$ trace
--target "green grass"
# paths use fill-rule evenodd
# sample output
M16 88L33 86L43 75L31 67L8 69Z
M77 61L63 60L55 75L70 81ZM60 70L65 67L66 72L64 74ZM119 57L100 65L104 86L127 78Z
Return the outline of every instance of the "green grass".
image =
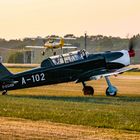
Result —
M122 96L114 97L107 97L103 96L104 89L106 86L103 80L99 81L95 81L89 84L95 85L95 89L100 90L101 93L97 96L95 92L95 97L85 97L82 95L81 88L82 88L80 84L63 84L51 86L47 86L29 89L22 90L10 91L8 96L0 96L0 116L5 117L22 118L36 121L39 120L43 120L47 121L63 123L81 125L96 127L103 128L110 128L122 130L140 131L140 95L138 92L136 97L133 92L131 94L126 92L132 89L132 90L136 87L138 91L140 86L131 80L125 80L121 81L112 79L114 83L118 84L122 90L120 94ZM18 69L11 69L15 71L18 71ZM136 81L140 83L140 79Z
M33 68L8 68L8 70L13 72L14 73L25 71Z
M140 131L140 98L138 97L115 97L117 98L107 97L97 96L93 98L94 97L76 97L54 96L34 96L28 95L24 96L14 95L11 95L7 96L1 96L0 99L0 116L8 117L21 118L33 120L44 120L54 122L73 124L90 126L97 127L107 128L122 129L129 130Z
M140 72L135 72L129 71L131 72L126 72L122 75L131 75L136 76L140 76Z

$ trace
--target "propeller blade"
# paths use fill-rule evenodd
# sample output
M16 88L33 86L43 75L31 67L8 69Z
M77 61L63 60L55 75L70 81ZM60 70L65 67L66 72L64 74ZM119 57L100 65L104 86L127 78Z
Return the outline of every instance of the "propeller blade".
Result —
M129 44L129 50L132 50L134 47L134 37L130 39Z

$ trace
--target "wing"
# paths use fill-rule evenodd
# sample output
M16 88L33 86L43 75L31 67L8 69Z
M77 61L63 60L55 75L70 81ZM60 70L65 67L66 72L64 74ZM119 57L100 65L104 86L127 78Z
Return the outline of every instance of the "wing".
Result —
M45 47L43 46L26 46L24 47L28 48L41 49Z
M97 80L103 77L115 75L117 75L130 70L134 69L135 68L131 68L128 67L119 69L115 70L117 69L109 71L105 69L94 71L96 70L89 71L84 73L80 75L79 76L77 80L76 79L76 83L78 83L84 81L93 80Z
M72 46L72 44L65 43L64 46Z
M64 46L61 48L66 49L77 49L77 47L75 46L66 46L68 47Z

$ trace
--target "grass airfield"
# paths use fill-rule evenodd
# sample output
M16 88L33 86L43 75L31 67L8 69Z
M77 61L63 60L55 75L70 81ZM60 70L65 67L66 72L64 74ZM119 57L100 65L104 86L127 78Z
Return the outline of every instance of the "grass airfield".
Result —
M117 97L106 97L104 93L107 86L105 80L103 79L96 81L91 81L86 84L94 86L95 92L94 97L87 97L83 96L81 84L70 83L39 87L30 89L10 91L8 96L0 96L0 129L1 127L0 136L1 139L11 137L19 139L25 138L48 139L102 139L140 139L140 72L127 72L127 73L111 79L111 81L114 85L118 87L119 92ZM10 68L10 70L14 72L26 70L22 68Z

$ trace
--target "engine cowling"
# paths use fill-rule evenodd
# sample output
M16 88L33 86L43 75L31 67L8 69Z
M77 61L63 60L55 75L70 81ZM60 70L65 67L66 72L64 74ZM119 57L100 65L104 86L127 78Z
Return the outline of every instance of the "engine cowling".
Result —
M126 50L123 50L119 51L114 51L108 52L104 54L105 56L106 64L108 69L117 69L130 65L130 56L128 51Z

